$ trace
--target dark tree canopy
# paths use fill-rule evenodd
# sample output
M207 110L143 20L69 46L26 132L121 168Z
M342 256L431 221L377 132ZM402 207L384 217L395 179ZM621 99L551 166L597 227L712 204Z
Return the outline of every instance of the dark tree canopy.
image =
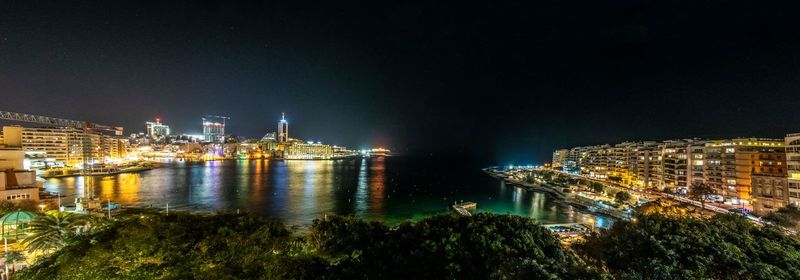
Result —
M573 254L562 248L558 240L531 219L507 215L478 214L472 217L457 217L449 215L432 216L415 223L405 223L393 229L382 223L365 221L357 218L335 216L315 222L308 234L292 235L280 222L252 215L223 214L208 216L177 214L166 216L155 214L137 214L116 223L107 230L71 244L18 275L18 279L51 279L54 274L61 279L389 279L589 279L597 276L586 269Z
M591 264L607 268L612 275L620 279L800 279L800 241L787 237L779 229L772 227L758 228L743 218L731 215L719 215L709 219L671 218L659 215L639 215L634 222L617 222L608 230L592 236L584 243L576 246L577 251Z

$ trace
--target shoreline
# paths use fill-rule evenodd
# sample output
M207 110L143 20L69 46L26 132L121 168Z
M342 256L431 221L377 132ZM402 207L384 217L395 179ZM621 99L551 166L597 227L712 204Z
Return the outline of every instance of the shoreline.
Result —
M527 183L518 180L510 179L506 176L500 175L491 168L482 168L483 171L492 177L508 185L525 189L531 191L545 193L553 197L557 202L561 202L586 212L593 214L602 215L621 220L627 220L631 218L615 211L605 211L602 209L593 209L594 208L593 202L584 201L557 189L557 186L542 184Z

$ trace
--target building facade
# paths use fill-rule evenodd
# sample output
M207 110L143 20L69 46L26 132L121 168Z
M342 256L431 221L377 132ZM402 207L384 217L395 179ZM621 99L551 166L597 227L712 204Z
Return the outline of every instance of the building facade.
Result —
M34 171L24 169L23 165L24 159L24 151L19 147L9 147L3 144L0 148L0 200L21 200L25 199L32 200L39 200L39 185L37 185L36 178Z
M551 167L555 169L562 169L569 155L569 150L565 149L561 149L553 152L552 159Z
M280 121L279 121L277 137L278 137L278 143L280 144L284 144L289 142L288 126L288 122L285 118L285 114L282 113L282 117Z
M169 126L161 123L158 117L155 122L146 122L146 137L155 140L162 140L170 135L170 130Z
M329 159L333 158L334 152L332 146L324 144L318 143L310 143L312 142L305 143L297 141L286 145L284 153L284 159Z
M94 133L88 133L80 129L72 128L31 128L15 126L4 126L2 136L2 144L11 147L21 147L25 154L35 155L36 161L42 161L44 166L77 166L85 162L100 163L119 158L123 158L127 153L129 142L125 139Z
M202 118L203 132L204 141L212 143L223 143L225 140L225 129L226 121L227 117L215 116L207 116Z
M576 170L581 175L592 178L640 188L651 188L685 193L689 191L693 184L705 183L712 186L716 193L725 198L725 203L749 208L753 208L753 176L789 177L786 195L796 203L800 202L800 134L796 134L783 140L756 138L741 138L722 140L683 139L662 141L628 142L613 145L578 147L570 149L561 168L566 171ZM562 154L560 150L554 152L554 156ZM778 204L773 203L764 207Z
M789 203L800 206L800 133L794 133L792 134L788 134L785 138L785 147L788 176L788 181Z
M753 210L758 215L765 215L787 205L789 203L788 180L787 176L783 176L764 174L754 174L752 177L752 190Z

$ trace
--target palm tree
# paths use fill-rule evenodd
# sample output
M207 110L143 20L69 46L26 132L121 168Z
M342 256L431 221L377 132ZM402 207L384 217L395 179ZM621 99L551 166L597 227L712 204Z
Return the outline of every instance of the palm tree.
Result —
M82 218L74 214L66 212L52 212L38 217L29 223L27 230L30 235L25 238L23 242L28 250L33 251L40 251L45 252L51 250L60 248L67 244L67 242L77 234L76 229L84 224Z
M6 265L11 262L12 266L12 271L16 271L15 266L15 264L21 262L25 261L26 257L21 253L18 251L10 251L12 252L8 252L5 256L5 259Z
M705 201L710 194L714 194L714 189L710 184L702 183L693 183L689 192L689 196L695 199L700 201L701 205L701 217L705 211Z

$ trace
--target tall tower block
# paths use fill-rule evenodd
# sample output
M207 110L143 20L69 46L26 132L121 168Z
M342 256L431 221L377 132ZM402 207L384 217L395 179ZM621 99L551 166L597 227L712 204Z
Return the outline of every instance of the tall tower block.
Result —
M284 143L288 142L289 137L288 134L288 123L285 119L285 113L282 113L282 117L279 123L278 128L278 142L280 143Z

